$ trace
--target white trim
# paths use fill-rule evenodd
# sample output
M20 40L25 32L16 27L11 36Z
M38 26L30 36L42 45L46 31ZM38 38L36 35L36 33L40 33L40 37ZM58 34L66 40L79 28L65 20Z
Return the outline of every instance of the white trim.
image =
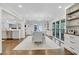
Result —
M13 10L10 10L0 6L1 10L3 10L13 16L17 18L15 19L17 19L21 20L18 15L15 11L13 13Z
M65 8L66 9L67 9L73 6L74 5L76 4L74 3Z
M60 39L55 37L54 36L55 39L63 43L65 42Z
M2 52L3 51L0 51L0 55Z
M61 39L61 19L59 22L59 39Z
M11 15L13 15L15 17L17 16L12 12L4 8L1 9L3 10Z

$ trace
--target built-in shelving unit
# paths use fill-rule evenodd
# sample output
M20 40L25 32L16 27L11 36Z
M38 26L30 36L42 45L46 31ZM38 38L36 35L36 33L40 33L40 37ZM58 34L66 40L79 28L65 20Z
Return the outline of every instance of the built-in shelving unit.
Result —
M79 54L79 4L75 4L70 7L66 9L66 34L65 32L64 37L65 41L64 42L65 48L74 54L75 52L75 54Z
M79 9L74 10L73 12L73 10L66 14L67 15L71 15L79 11Z
M79 27L79 9L77 9L71 12L70 10L74 8L78 8L77 7L79 4L75 4L75 5L71 7L66 10L67 14L66 13L67 26L67 33L70 34L79 35L79 29L78 31ZM68 14L68 12L69 12L69 13Z

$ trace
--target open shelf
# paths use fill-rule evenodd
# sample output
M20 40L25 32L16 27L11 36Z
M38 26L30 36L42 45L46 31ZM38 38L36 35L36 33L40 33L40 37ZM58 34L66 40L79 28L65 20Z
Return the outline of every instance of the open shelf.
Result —
M79 35L75 35L77 34L73 35L75 34L65 33L66 34L77 36L79 36Z
M70 15L75 13L79 11L79 9L78 9L76 10L75 10L71 12L66 14L66 15Z
M70 25L66 27L79 27L79 25L74 25L70 26Z
M79 19L79 17L75 17L73 18L67 20L69 21L75 20Z

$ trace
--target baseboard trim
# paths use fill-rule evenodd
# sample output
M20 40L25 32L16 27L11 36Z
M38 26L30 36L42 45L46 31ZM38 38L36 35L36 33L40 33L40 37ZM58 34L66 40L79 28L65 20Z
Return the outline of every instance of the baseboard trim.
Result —
M23 39L25 38L2 38L2 40L16 40Z

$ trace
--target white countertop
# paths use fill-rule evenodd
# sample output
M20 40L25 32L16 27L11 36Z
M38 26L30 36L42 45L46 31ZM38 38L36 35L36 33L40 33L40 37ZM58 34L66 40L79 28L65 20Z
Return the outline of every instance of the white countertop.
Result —
M32 41L32 36L29 36L25 39L12 50L30 50L43 49L60 49L60 47L50 39L47 37L45 37L46 43L39 45L39 46L34 44Z
M22 29L8 29L5 31L20 31Z

